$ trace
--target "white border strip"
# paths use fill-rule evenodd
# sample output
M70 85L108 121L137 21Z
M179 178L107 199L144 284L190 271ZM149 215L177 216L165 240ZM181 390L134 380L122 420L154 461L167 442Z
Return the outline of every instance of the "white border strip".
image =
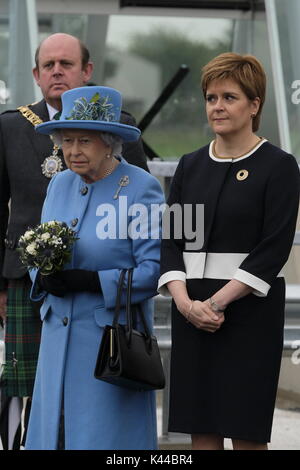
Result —
M267 282L240 268L239 267L249 254L247 253L216 253L194 252L183 252L183 258L186 272L180 271L170 271L162 275L159 280L158 291L162 296L171 296L166 286L167 283L174 280L178 280L185 283L187 279L221 279L228 280L235 279L248 285L254 289L253 294L263 297L267 295L271 286ZM280 272L277 277L283 277L282 271Z
M223 163L230 162L235 163L243 160L249 157L260 148L260 146L267 142L267 139L263 138L251 151L239 158L218 158L214 156L213 151L213 147L214 141L211 142L209 146L209 155L211 159L217 162Z

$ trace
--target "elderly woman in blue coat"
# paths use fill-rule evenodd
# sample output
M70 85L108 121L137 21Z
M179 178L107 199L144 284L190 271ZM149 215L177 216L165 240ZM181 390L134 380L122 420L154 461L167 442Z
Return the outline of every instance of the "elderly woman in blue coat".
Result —
M153 391L134 391L103 382L93 377L100 342L105 325L112 323L120 269L133 267L133 302L142 304L148 323L152 324L153 302L151 298L155 295L159 273L159 207L163 202L163 195L158 181L145 171L129 164L120 156L121 142L138 140L140 132L137 128L119 123L121 96L116 90L105 87L82 87L65 92L62 97L63 109L60 120L47 122L36 127L38 132L52 135L60 141L68 169L56 175L50 183L42 212L42 222L55 220L64 222L76 231L78 238L74 246L71 261L60 273L44 276L33 272L32 300L39 300L44 297L41 313L43 324L42 337L28 432L25 449L57 449L62 411L64 416L64 449L155 449L157 445L155 396ZM121 321L125 322L125 311L121 312Z

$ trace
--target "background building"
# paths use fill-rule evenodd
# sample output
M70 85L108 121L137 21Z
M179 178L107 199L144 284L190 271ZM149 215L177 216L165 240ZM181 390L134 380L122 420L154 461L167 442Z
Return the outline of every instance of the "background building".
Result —
M0 88L0 102L6 101L5 106L11 107L39 99L40 93L31 78L34 50L41 39L55 31L67 32L79 36L90 48L96 66L93 80L97 83L116 85L124 95L126 108L134 113L139 121L164 87L184 62L190 68L189 73L145 133L145 139L162 159L176 158L209 140L199 85L200 70L203 64L218 53L228 50L244 53L253 53L264 63L268 76L268 90L261 131L264 136L300 157L300 135L298 131L300 124L300 57L298 53L299 35L297 20L300 16L300 5L298 0L174 0L50 0L0 0L0 80L5 82L6 92Z

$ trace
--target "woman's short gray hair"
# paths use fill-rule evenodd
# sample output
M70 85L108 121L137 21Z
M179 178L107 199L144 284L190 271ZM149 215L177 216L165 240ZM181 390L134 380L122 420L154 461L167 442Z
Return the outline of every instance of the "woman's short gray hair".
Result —
M118 135L106 132L100 132L100 137L103 141L106 144L112 148L111 154L114 156L120 156L122 153L122 149L123 139L119 136Z
M108 146L111 147L111 154L114 156L120 156L122 153L122 149L123 139L119 136L118 135L107 132L103 132L99 131L99 136L104 143ZM51 137L55 145L62 146L62 129L56 129L51 136Z

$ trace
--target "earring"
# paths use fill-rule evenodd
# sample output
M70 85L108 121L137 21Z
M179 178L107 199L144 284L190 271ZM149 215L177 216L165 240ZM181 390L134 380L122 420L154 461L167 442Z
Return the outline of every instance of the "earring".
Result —
M256 114L255 113L251 113L251 117L253 120L256 116Z
M106 158L108 159L111 158L111 154L106 154Z

